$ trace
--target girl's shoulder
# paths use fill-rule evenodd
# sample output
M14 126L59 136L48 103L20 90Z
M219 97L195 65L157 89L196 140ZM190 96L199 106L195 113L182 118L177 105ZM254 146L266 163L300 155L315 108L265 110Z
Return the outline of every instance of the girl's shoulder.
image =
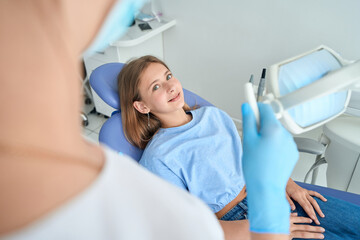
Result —
M220 110L221 109L216 108L218 107L212 106L201 106L199 107L194 109L189 112L194 113L199 113L212 112L216 112Z
M196 114L203 115L207 114L216 116L216 115L228 118L230 116L224 111L214 106L203 106L201 107L191 111L194 115L194 113Z

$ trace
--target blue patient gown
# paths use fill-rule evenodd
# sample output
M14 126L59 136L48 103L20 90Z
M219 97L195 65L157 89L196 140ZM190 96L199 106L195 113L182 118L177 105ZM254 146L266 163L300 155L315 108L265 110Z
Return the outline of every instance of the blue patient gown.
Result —
M178 127L168 128L161 128L148 144L145 149L139 163L150 171L164 179L198 197L202 200L211 208L214 213L218 212L238 195L245 185L242 170L242 149L241 140L234 123L230 116L216 107L209 106L190 111L192 115L192 120L186 124Z

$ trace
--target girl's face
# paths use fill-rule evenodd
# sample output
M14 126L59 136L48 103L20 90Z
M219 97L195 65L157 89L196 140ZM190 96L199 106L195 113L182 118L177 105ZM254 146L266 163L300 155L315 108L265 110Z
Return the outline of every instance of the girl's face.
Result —
M145 70L140 77L139 90L142 101L135 101L133 105L140 112L145 114L150 112L156 116L160 119L164 116L181 110L185 103L184 101L183 90L181 84L172 74L165 66L159 63L151 63Z

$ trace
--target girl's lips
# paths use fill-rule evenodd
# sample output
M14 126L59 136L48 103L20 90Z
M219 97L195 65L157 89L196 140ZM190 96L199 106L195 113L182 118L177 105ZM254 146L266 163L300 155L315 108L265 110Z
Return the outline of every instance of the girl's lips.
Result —
M180 97L180 93L178 93L177 96L169 100L169 102L173 102L177 101Z

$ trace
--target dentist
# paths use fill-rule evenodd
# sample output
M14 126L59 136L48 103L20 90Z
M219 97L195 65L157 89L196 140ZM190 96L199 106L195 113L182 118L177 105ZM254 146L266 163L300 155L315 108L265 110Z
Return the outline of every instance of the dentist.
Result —
M0 104L2 113L0 117L0 213L0 239L224 239L223 229L229 228L237 230L226 224L221 226L208 208L199 200L185 192L165 182L138 166L133 160L117 154L104 146L95 145L84 140L79 115L82 108L81 87L79 83L80 63L81 58L103 48L124 33L135 13L144 2L140 0L76 0L51 1L47 0L1 0L0 5L0 82ZM272 210L286 205L285 186L298 157L295 145L291 137L278 122L268 106L260 104L261 128L257 129L254 117L248 105L244 104L242 109L244 122L244 167L248 193L250 230L252 239L288 239L290 210L276 213Z

